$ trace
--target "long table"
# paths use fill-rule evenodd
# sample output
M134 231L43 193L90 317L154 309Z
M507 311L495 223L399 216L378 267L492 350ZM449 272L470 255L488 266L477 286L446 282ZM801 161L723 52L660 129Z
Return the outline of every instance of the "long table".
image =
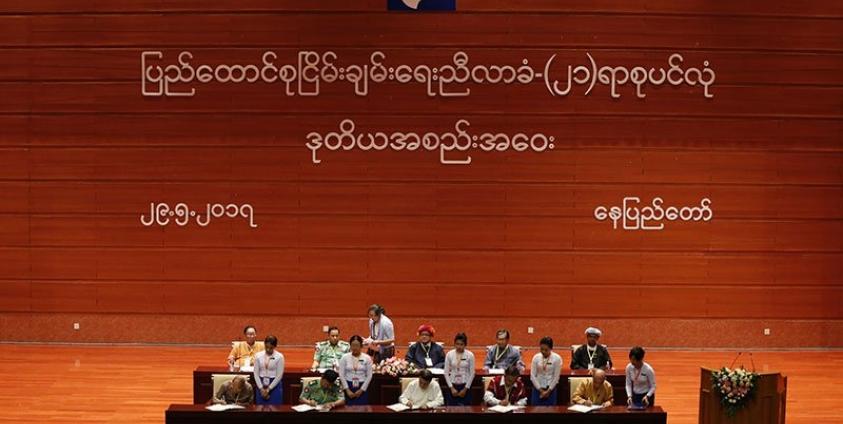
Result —
M250 375L252 373L231 371L227 367L199 366L193 371L193 403L200 404L207 402L213 395L213 382L211 376L215 374L227 374ZM368 389L369 403L373 405L385 405L397 402L400 392L400 383L399 378L375 373ZM310 370L285 370L282 383L283 387L284 404L291 405L297 404L302 387L300 382L302 377L311 377L320 375ZM559 405L568 405L570 397L568 377L588 377L588 370L562 370L557 392ZM614 371L610 370L606 373L608 381L612 384L614 391L614 400L616 405L626 405L625 382L625 373L621 370ZM476 405L481 404L484 390L482 378L488 375L485 371L478 370L471 386L472 402ZM528 373L521 377L529 391L533 388ZM443 377L439 377L439 382L444 391L447 387Z
M218 412L207 411L204 405L183 405L173 404L165 411L165 424L220 424L225 423L250 424L277 423L282 422L286 424L336 424L368 422L405 424L456 423L463 424L476 422L489 423L525 423L534 424L555 423L652 424L667 424L667 414L662 408L657 406L644 410L629 411L625 406L614 406L589 413L568 412L567 407L530 407L510 413L494 413L481 406L457 407L449 407L433 410L421 410L396 413L381 405L339 407L329 412L310 412L300 413L293 411L289 405L273 406L254 406L241 410Z

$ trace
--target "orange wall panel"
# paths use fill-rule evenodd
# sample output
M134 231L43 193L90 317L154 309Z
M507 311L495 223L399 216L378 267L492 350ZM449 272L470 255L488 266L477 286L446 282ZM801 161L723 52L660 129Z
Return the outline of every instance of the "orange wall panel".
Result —
M280 335L283 344L310 345L326 324L339 323L347 334L365 331L365 306L380 301L397 322L400 344L410 340L419 321L431 321L448 340L455 331L468 331L475 346L491 342L495 328L509 326L522 345L535 342L526 327L574 344L587 324L603 326L615 347L639 344L678 347L842 347L843 299L843 29L843 5L819 1L790 2L548 1L460 0L458 13L386 13L383 0L305 2L256 0L214 2L130 0L123 2L35 0L10 6L0 17L0 308L0 339L15 341L226 343L249 321ZM632 86L621 86L621 98L613 100L604 84L589 95L550 96L542 81L525 84L466 84L472 95L462 98L430 97L421 84L372 83L366 96L355 96L349 84L324 84L318 97L285 96L282 84L198 84L195 98L144 98L139 91L139 57L144 50L162 50L164 65L174 63L182 50L192 51L195 64L257 63L265 50L278 53L278 64L294 61L299 50L335 51L341 64L367 63L373 50L385 52L387 65L451 64L455 52L465 51L471 65L541 64L555 53L560 80L567 64L584 64L590 52L600 65L666 66L671 53L680 53L689 67L707 60L717 76L709 99L699 86L645 87L647 98L635 98ZM471 165L442 165L437 151L318 151L318 166L305 145L308 133L336 131L342 119L353 119L359 131L451 131L459 118L469 120L472 132L553 134L555 149L540 153L470 151ZM625 196L638 196L645 205L660 196L667 205L692 206L709 197L714 213L712 222L667 222L663 231L627 231L594 219L596 206L620 206ZM142 225L141 218L157 202L184 203L201 214L209 203L251 204L257 229L244 219L215 218L208 226ZM82 321L82 331L72 332L69 324Z

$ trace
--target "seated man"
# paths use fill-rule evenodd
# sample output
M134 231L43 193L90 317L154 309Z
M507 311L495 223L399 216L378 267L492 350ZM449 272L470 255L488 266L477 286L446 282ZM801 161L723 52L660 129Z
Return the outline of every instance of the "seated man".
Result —
M348 342L340 340L340 333L338 327L333 326L328 329L328 340L317 343L316 350L313 358L312 369L337 369L337 365L344 354L350 352L350 347Z
M435 330L431 325L425 324L418 327L418 341L410 346L405 356L406 361L413 363L418 367L422 369L431 368L444 368L445 354L443 348L432 340Z
M527 394L525 386L520 377L520 370L515 364L506 369L504 375L498 375L491 381L486 389L484 396L484 400L487 405L493 406L498 405L507 406L511 405L516 406L525 406L527 403Z
M585 330L587 339L587 343L580 346L573 354L570 367L572 369L586 369L591 370L596 368L605 369L611 368L611 359L607 349L604 345L597 343L602 334L600 330L594 327L590 327Z
M338 382L339 373L331 369L329 369L324 372L319 380L312 381L303 388L299 399L300 403L316 407L321 407L324 409L330 409L338 406L342 406L346 403L341 388Z
M496 333L497 339L496 344L488 349L484 363L484 370L495 369L506 369L513 365L518 366L519 372L523 372L526 368L522 360L520 349L514 347L509 344L510 336L509 330L501 329Z
M237 342L233 344L232 349L228 357L228 364L231 369L238 369L241 367L246 367L253 366L255 362L255 355L259 352L264 351L264 343L256 340L256 328L251 325L247 325L243 331L245 341Z
M409 383L407 387L399 398L400 403L409 407L419 409L437 408L443 406L444 402L444 398L438 381L434 381L433 376L430 370L425 369L421 373L419 378Z
M238 375L231 380L223 383L219 388L217 392L212 398L209 403L216 404L234 404L244 406L250 405L254 403L254 391L251 385L247 382L245 377Z
M607 407L613 405L613 390L612 386L606 379L605 371L598 368L593 373L592 378L580 384L577 389L572 400L576 404L588 406L598 405L603 407Z

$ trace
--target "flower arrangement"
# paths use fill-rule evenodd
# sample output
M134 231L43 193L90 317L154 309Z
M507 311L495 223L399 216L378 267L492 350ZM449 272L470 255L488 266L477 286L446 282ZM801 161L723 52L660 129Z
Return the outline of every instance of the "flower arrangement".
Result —
M419 370L415 364L401 358L392 357L388 359L383 360L375 366L373 371L376 373L385 374L395 377L400 376L415 374L419 373Z
M756 382L759 377L757 373L749 371L742 367L734 369L724 367L717 371L712 372L712 387L715 392L719 394L721 403L725 410L727 416L732 417L741 409L745 406L747 402L753 398Z

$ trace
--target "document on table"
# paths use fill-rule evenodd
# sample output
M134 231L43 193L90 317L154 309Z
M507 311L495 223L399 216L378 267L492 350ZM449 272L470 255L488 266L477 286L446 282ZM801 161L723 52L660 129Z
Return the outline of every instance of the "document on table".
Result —
M401 412L412 409L412 408L403 404L399 403L394 403L396 404L388 405L387 408L395 412Z
M492 368L487 371L488 376L489 375L503 375L505 370L503 369L496 368Z
M444 375L444 369L442 368L428 368L429 371L434 375Z
M305 404L300 404L295 406L291 407L294 411L299 412L306 412L318 409L316 407Z
M500 405L497 405L490 407L487 409L494 412L503 413L508 413L519 409L523 409L525 407L521 406L515 406L511 405L505 406Z
M223 411L240 409L244 409L244 406L233 404L213 404L215 405L210 405L206 407L206 409L211 411L218 412Z
M602 405L594 405L590 406L582 405L573 405L568 408L568 410L576 412L587 413L596 410L602 409Z

